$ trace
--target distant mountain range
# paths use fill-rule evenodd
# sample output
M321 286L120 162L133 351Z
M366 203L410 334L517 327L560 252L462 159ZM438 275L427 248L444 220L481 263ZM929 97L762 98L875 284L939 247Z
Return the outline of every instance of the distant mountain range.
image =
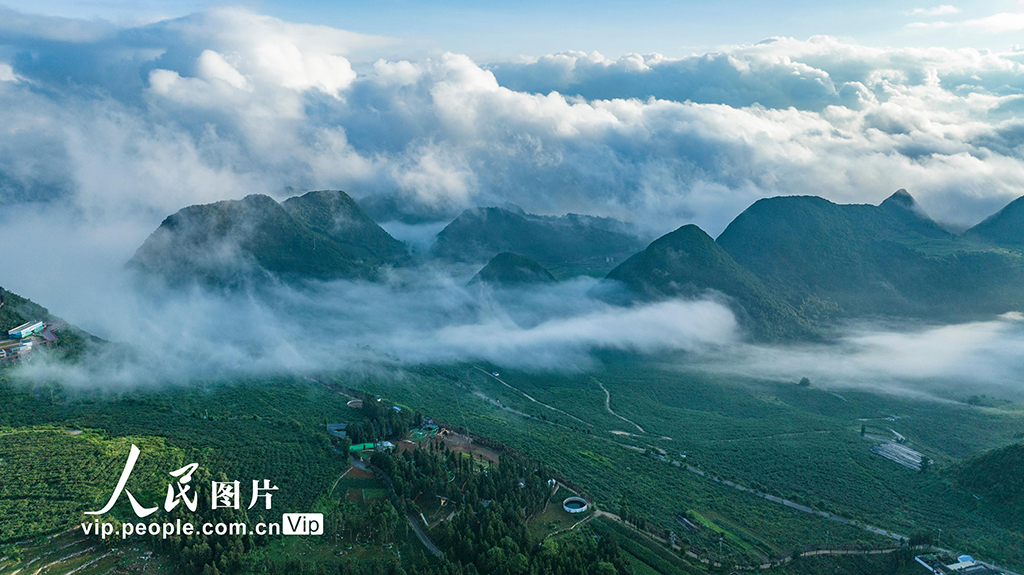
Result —
M573 264L603 265L610 284L625 286L631 301L711 295L728 303L755 337L767 340L815 337L822 327L847 318L898 317L948 321L975 318L1024 308L1024 197L959 236L932 220L906 190L900 190L878 205L840 205L812 195L760 199L735 218L716 240L694 225L683 226L646 246L633 226L613 219L571 214L559 217L531 215L515 206L466 209L437 235L432 256L453 262L488 262L473 281L505 285L552 281L551 265L573 274ZM375 279L384 267L406 265L411 260L407 248L377 225L350 196L340 191L316 191L279 202L262 195L186 208L167 218L137 251L127 266L179 282L190 280L227 286L265 276L287 280L353 278Z
M603 265L622 261L643 247L644 242L630 225L613 219L573 214L557 217L531 215L521 210L492 207L466 210L439 233L434 248L435 255L455 261L472 262L486 261L501 252L513 252L530 258L543 264L596 263Z
M241 199L187 207L165 219L143 244L128 263L128 267L162 277L172 284L195 281L215 285L236 285L273 276L286 280L356 278L373 278L383 266L404 264L410 259L406 247L378 226L351 197L340 191L314 191L279 203L266 195L251 195Z
M712 244L710 238L689 225L661 238L608 274L609 279L620 281L647 299L712 292L728 295L741 318L755 334L771 339L809 333L807 327L825 325L836 319L872 316L956 320L1024 309L1024 258L1016 241L1022 229L1024 206L1020 199L959 238L929 218L905 190L899 190L879 205L839 205L814 196L777 197L759 200L738 216Z

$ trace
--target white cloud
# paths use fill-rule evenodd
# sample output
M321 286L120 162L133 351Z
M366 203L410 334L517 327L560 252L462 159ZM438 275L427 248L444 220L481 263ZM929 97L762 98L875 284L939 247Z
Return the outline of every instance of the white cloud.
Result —
M956 29L971 32L989 34L1004 34L1024 30L1024 13L1017 12L1015 13L999 13L986 17L956 22L952 22L943 20L926 22L920 21L911 23L906 26L912 29Z
M983 18L968 20L959 25L965 28L978 30L982 32L996 34L1019 31L1024 30L1024 13L1001 13Z
M796 346L755 346L735 347L721 353L707 356L708 363L713 369L752 376L794 381L805 376L821 387L844 389L869 389L879 391L900 391L916 394L927 393L961 400L971 395L984 393L1014 400L1024 399L1024 391L1019 384L1024 362L1019 351L1024 343L1024 329L1020 313L1010 313L990 321L938 326L908 326L898 329L867 325L855 326L842 335L836 343Z
M217 10L129 29L60 21L60 32L45 30L50 21L17 15L19 35L6 35L12 51L32 43L33 57L0 66L0 240L23 248L4 260L17 289L100 331L150 310L104 307L110 280L163 217L185 206L285 188L342 188L354 194L399 193L404 202L455 209L511 201L537 213L579 212L620 217L663 232L693 221L714 234L757 198L782 194L816 194L841 202L877 202L898 188L907 187L933 216L964 223L977 221L1024 193L1024 66L1018 52L865 47L829 38L777 38L679 59L633 54L612 61L597 53L566 52L526 61L482 65L463 55L444 53L414 60L384 60L375 52L390 41L318 26L294 24L240 10ZM443 277L423 290L400 292L349 284L324 286L317 303L288 292L294 307L340 318L323 329L359 338L326 338L325 348L289 349L288 332L268 348L268 366L302 367L337 356L338 343L397 351L409 359L518 357L526 364L549 366L571 357L585 362L589 346L650 350L663 340L682 350L731 341L735 326L725 309L701 301L617 311L588 300L577 283L551 299L520 306L546 316L511 322L507 311L464 294L460 283ZM208 359L222 367L248 363L248 337L281 327L259 305L188 299L133 328L136 339L152 338L155 347L178 345L166 328L184 310L194 309L193 324L235 313L247 319L233 335L244 342L217 348L226 355ZM872 363L900 365L900 349L922 350L913 338L860 333L843 341L862 355L843 364L859 376L902 378L903 374L864 374ZM963 357L945 353L939 371L961 373L1008 331L981 324L935 334L975 350ZM823 360L826 352L812 349L792 357L800 370ZM375 64L358 75L348 59L356 52ZM21 242L27 230L43 228L45 241ZM636 325L638 329L619 333L609 325ZM366 330L372 318L394 323ZM76 281L53 282L54 270ZM182 355L204 350L178 346Z
M107 22L82 20L48 16L27 15L0 5L0 36L19 38L37 38L43 40L84 44L98 41L110 36L116 31L115 27Z
M133 219L143 231L184 205L285 188L344 188L356 195L397 192L406 202L452 208L512 201L531 211L595 213L636 221L663 232L693 221L714 234L756 198L781 194L819 194L840 202L877 202L897 188L907 187L933 216L966 224L977 221L1024 192L1024 156L1019 118L1024 71L1018 55L974 50L871 48L818 36L805 41L782 37L679 59L633 54L612 61L597 53L568 52L515 63L480 64L463 55L446 53L416 60L382 60L373 54L391 41L323 27L295 24L232 8L134 28L108 31L92 40L74 39L79 60L67 67L68 43L34 48L36 57L1 69L0 97L6 113L0 120L0 201L11 203L61 198L85 217L107 221ZM359 52L375 63L359 76L347 58ZM42 24L24 25L28 35Z
M930 8L917 8L902 12L903 15L908 16L941 16L962 13L961 9L952 5L940 5Z
M238 89L245 90L250 89L249 85L245 77L241 74L230 64L225 60L223 56L212 50L204 50L199 58L197 67L199 75L205 79L210 81L215 80L221 80Z
M17 82L18 78L10 64L0 62L0 82Z

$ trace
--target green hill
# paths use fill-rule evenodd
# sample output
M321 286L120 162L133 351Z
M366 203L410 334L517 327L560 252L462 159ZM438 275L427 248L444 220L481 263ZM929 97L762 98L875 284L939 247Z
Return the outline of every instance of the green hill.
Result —
M1009 204L1001 210L965 232L963 237L1005 246L1024 247L1024 195Z
M408 256L403 245L392 238L371 220L343 191L323 191L289 199L283 206L268 196L253 194L242 199L188 207L165 219L128 262L129 267L162 277L173 283L193 281L215 285L238 285L256 279L275 277L285 280L355 278L373 278L382 266L403 263Z
M56 330L57 341L51 344L67 358L76 358L91 344L102 343L100 339L71 324L67 324L60 318L50 313L48 309L28 299L6 290L0 286L0 299L3 303L0 307L0 339L7 339L9 330L24 323L31 321L44 321L51 325L61 326Z
M779 197L759 200L736 218L716 240L734 259L811 316L819 309L835 309L839 316L890 315L949 319L1024 309L1024 260L1020 255L953 236L925 215L903 189L879 205L839 205L815 196Z
M615 220L572 214L560 217L537 216L502 208L476 208L465 211L438 234L434 252L438 256L457 261L485 261L502 252L511 252L523 255L545 265L556 264L593 262L602 264L619 262L642 248L642 240L630 233L627 225Z
M994 509L1008 510L1020 521L1019 510L1024 509L1024 445L1019 443L990 451L960 463L950 470L956 482L972 493L988 500L988 506Z
M607 279L620 281L645 299L656 299L675 296L694 297L714 291L728 296L740 322L762 340L812 336L814 331L808 322L790 305L764 285L756 276L742 267L706 233L695 225L686 225L652 242L645 250L632 256L608 274Z
M542 283L552 283L557 281L553 275L545 268L530 258L517 254L508 252L504 252L497 255L479 272L473 278L470 283L482 282L498 286L507 286Z
M314 191L288 199L281 204L295 219L304 224L313 231L331 238L344 253L351 258L378 266L405 261L408 257L408 251L405 245L388 234L349 196L341 191L329 190L325 191Z

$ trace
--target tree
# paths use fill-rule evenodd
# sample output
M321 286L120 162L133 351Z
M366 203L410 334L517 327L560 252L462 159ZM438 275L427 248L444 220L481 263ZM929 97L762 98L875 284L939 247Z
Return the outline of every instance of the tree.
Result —
M810 378L804 377L799 381L799 386L804 387L809 387L811 383L809 379Z
M925 473L929 469L931 461L926 456L922 456L920 464L920 472Z
M864 424L862 424L860 433L862 437L866 435L866 425Z

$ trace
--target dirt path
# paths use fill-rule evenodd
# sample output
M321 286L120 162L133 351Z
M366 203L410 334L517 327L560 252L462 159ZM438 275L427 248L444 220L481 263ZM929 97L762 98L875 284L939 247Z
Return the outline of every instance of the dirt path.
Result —
M799 511L820 516L830 520L862 529L898 541L905 541L907 537L897 533L818 510L775 496L757 491L707 473L688 465L682 467L691 472L711 480L733 488L791 508Z
M332 486L331 490L328 494L328 497L330 497L335 489L340 480L346 476L353 468L353 466L350 466L341 474Z
M801 556L836 555L874 555L891 553L899 549L899 546L887 549L865 550L817 550L801 553ZM672 544L666 539L639 529L634 526L624 522L618 515L600 510L595 510L593 517L607 517L627 527L643 536L657 541L676 550L682 550L681 546ZM762 564L756 567L733 566L735 570L754 570L769 569L777 566L782 563L788 563L792 557L785 557L779 561ZM712 563L707 559L702 559L696 554L689 550L685 550L685 554L689 557L706 564L712 564L717 567L721 565L717 562Z
M515 387L509 384L501 379L493 373L489 372L478 366L474 366L474 368L484 373L511 389L517 392L532 402L536 403L549 409L564 415L585 425L591 426L593 425L557 408L544 403L536 399Z
M600 381L595 378L592 378L606 394L606 398L605 403L607 411L614 416L636 427L641 433L645 433L645 430L640 426L634 422L618 414L611 409L610 404L610 393L603 385Z

